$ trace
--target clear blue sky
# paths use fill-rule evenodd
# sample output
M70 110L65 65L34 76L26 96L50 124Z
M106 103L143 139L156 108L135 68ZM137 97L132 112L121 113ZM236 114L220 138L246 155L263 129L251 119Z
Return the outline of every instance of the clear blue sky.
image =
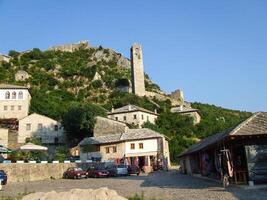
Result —
M144 0L127 1L123 0L90 1L84 0L0 0L0 52L6 53L11 49L22 51L36 47L44 50L53 45L58 44L77 42L81 40L88 40L93 46L100 45L111 48L129 57L129 50L132 43L137 42L142 44L143 48L145 70L155 82L159 84L164 91L170 92L178 88L183 89L187 100L213 104L228 108L252 111L267 111L267 0L237 0L233 1L227 0L170 0L166 1Z

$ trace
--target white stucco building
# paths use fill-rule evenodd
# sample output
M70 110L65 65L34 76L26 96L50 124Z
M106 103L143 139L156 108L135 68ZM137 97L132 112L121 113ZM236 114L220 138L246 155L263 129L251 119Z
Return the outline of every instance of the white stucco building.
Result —
M113 134L86 138L82 141L80 143L81 150L80 155L81 160L85 161L88 160L114 161L117 163L135 164L142 168L143 167L151 167L157 165L163 165L167 167L170 166L170 162L168 142L167 138L163 135L149 129L127 129L124 133L120 134Z
M31 97L31 96L27 87L21 86L2 84L0 84L0 119L20 119L25 117L28 116L29 108Z
M59 122L48 117L34 113L24 118L19 120L18 131L18 143L25 143L26 139L28 138L35 137L40 138L43 144L60 144L64 143L64 132L63 128Z
M122 108L112 109L108 114L108 118L118 121L123 122L129 124L137 125L140 127L147 121L153 124L155 124L158 115L156 110L153 112L149 110L139 107L135 105L128 105L121 107Z

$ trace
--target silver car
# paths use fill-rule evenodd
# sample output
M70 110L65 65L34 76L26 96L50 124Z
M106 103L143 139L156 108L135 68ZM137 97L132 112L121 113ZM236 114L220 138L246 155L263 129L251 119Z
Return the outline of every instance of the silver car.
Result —
M117 171L117 175L126 176L128 175L128 170L127 165L117 165L116 169Z

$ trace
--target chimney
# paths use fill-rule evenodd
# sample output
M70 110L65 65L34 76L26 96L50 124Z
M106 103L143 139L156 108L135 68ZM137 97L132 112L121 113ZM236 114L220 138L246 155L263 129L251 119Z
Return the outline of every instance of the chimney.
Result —
M111 112L114 112L114 107L112 107Z
M132 106L130 105L128 105L128 111L131 111L132 110Z
M157 114L157 109L156 110L155 108L154 113Z
M180 111L183 111L183 105L180 105Z

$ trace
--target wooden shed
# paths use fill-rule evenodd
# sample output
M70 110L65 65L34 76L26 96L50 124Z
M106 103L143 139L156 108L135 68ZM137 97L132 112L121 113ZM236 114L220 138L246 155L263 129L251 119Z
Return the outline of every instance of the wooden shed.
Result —
M221 152L226 150L230 152L230 163L233 169L233 176L231 179L232 182L238 184L248 184L249 182L257 184L260 183L267 183L267 112L259 112L254 114L249 118L234 128L221 133L218 133L204 139L198 143L190 147L189 149L178 156L181 164L181 171L190 175L195 174L199 174L213 178L220 179L221 175L220 171L218 168L218 161L217 157L221 154Z

